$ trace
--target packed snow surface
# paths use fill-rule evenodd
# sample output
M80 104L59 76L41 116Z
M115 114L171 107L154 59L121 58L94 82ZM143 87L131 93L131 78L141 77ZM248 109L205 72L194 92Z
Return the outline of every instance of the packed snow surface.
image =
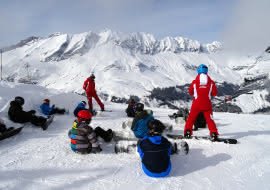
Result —
M72 111L79 102L86 99L82 96L70 93L66 93L33 85L0 82L0 116L8 126L21 126L8 120L7 113L10 101L19 95L25 98L24 110L37 109L44 98L50 98L52 104L69 109L71 113L69 115L55 116L54 121L45 132L39 128L28 125L16 136L0 141L0 189L11 190L23 189L32 190L60 190L65 189L118 190L135 189L146 190L150 189L177 190L215 190L219 189L228 190L252 190L256 189L269 190L270 184L270 126L270 117L266 115L235 114L223 113L213 113L221 137L235 138L240 142L234 146L222 143L215 143L205 140L187 140L190 147L190 153L184 156L178 155L171 155L172 170L169 176L164 178L150 178L142 171L140 159L138 153L126 154L114 154L114 142L108 143L100 142L103 150L100 154L94 154L82 155L72 152L70 148L70 141L67 134L72 125L74 118ZM106 129L110 128L117 131L122 130L122 122L128 120L124 111L127 105L105 102L105 109L112 109L113 111L103 113L92 120L92 127L100 126ZM183 134L183 124L175 124L174 120L169 120L168 114L173 114L174 110L154 108L154 116L164 122L172 124L174 128L174 133ZM208 129L201 129L194 135L208 135Z

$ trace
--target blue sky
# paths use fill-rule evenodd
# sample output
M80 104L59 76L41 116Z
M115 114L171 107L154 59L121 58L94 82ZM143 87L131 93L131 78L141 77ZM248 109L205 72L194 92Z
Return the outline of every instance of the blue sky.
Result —
M110 29L125 32L145 32L152 33L156 38L160 39L166 36L181 36L186 37L206 43L221 39L228 24L233 20L232 16L239 5L239 1L247 2L252 0L157 0L0 0L0 47L15 43L29 36L46 36L54 32L73 33L87 32L88 31L99 32L105 29Z

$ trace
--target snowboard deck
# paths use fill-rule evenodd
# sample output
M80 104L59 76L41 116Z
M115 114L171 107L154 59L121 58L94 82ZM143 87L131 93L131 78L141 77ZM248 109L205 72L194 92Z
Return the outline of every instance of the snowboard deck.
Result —
M237 139L221 138L217 138L217 140L211 142L222 142L226 144L237 144ZM183 136L184 135L176 134L167 134L167 137L171 139L177 140L182 139L189 139ZM211 141L210 137L206 136L191 136L190 140L191 139L202 140L209 140Z
M107 112L112 112L112 110L102 110L104 111L98 110L93 110L93 116L102 116L102 113Z
M118 141L138 141L139 139L135 137L122 136L118 135L115 133L113 135L113 140L117 142Z
M16 128L12 130L10 130L1 134L0 135L0 141L13 136L18 134L22 130L24 126L21 127L17 128Z
M47 117L47 122L46 120L45 124L42 125L42 129L45 130L47 130L48 126L53 122L54 116L55 115L51 115L48 119Z
M128 140L120 140L115 143L115 146L114 150L116 154L121 153L135 153L137 150L137 143L138 143L136 139L136 141Z
M137 150L138 140L121 140L116 142L114 150L116 154L123 153L135 153ZM175 154L184 155L188 154L189 150L189 146L187 142L183 140L179 142L175 142L171 143L172 145L172 150L171 154Z

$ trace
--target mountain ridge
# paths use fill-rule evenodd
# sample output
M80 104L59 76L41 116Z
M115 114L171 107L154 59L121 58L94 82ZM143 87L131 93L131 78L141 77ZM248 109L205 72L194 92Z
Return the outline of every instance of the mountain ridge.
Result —
M266 74L270 72L269 61L269 55L267 53L259 55L260 59L255 54L252 56L238 56L226 54L224 50L209 45L208 48L212 52L203 52L204 45L195 40L191 40L180 37L168 37L161 40L156 40L153 35L145 33L139 33L126 34L109 30L106 30L98 34L91 32L86 32L72 35L60 33L55 33L46 38L36 37L31 37L23 40L11 49L3 53L3 79L10 81L27 82L50 88L61 90L67 92L83 93L82 85L84 81L90 74L94 72L96 76L96 88L98 93L104 95L104 98L111 99L123 98L128 99L132 94L146 100L155 88L166 88L180 86L191 83L197 74L197 66L201 64L207 65L209 69L209 74L214 81L220 83L227 83L237 85L243 84L247 74L254 77ZM268 106L266 94L262 93L262 100L258 106L253 106L255 110ZM220 42L212 42L215 46L219 47ZM263 90L254 88L254 90L262 91Z

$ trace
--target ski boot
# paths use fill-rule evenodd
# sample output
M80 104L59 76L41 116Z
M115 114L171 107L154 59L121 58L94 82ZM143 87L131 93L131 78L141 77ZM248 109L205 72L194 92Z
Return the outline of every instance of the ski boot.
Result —
M177 143L172 143L171 146L172 144L171 155L179 153L178 152Z
M110 129L109 129L105 132L107 132L107 135L105 139L104 138L105 142L110 142L113 138L114 134L112 130Z
M216 132L212 132L214 133L211 133L210 140L214 142L215 141L217 141L218 137L217 133Z
M191 139L191 131L190 130L186 130L186 133L184 135L185 138L190 139Z
M179 142L175 143L171 143L172 146L171 155L174 154L184 155L188 154L189 150L189 146L186 141L182 140Z
M189 153L189 146L187 142L183 140L177 144L178 146L178 154L183 155L185 155Z

